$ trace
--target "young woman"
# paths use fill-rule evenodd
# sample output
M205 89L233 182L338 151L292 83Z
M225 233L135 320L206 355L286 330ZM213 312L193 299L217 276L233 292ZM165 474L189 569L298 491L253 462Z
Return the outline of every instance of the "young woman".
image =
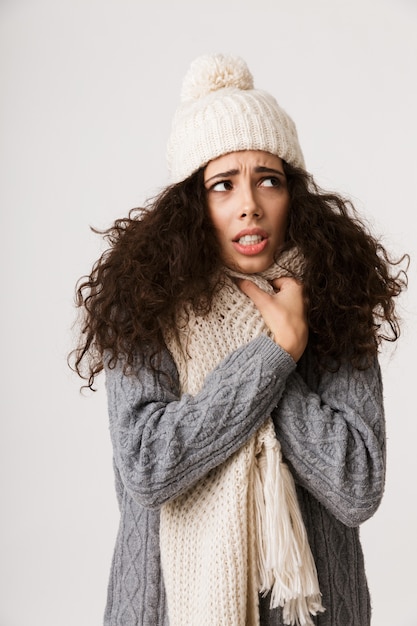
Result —
M321 191L306 171L294 124L270 94L256 89L246 64L240 58L219 55L197 58L184 80L181 102L174 119L167 153L173 183L145 207L118 221L104 234L111 245L77 287L77 302L83 314L80 342L74 354L74 367L92 389L96 375L105 369L117 491L121 518L110 578L105 626L185 626L315 624L322 626L367 626L370 622L370 605L358 527L376 511L384 490L385 448L382 386L377 357L381 340L395 341L400 333L394 302L405 286L405 277L342 197Z

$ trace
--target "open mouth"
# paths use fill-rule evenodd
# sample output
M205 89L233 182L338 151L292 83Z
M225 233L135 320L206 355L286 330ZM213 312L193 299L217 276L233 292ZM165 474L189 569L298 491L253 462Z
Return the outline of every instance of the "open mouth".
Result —
M244 246L248 246L257 244L264 240L264 239L265 238L260 235L245 235L236 240L237 243Z
M264 250L268 244L268 237L267 233L265 233L261 232L251 233L246 233L238 234L236 238L233 241L233 245L235 250L241 254L250 256L259 254L264 251Z

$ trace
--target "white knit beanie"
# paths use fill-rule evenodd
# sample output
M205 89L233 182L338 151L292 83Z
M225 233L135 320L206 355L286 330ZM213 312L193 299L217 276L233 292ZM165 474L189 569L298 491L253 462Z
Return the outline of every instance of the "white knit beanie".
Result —
M213 159L231 152L245 150L262 150L278 156L293 166L304 167L304 159L298 140L295 124L272 96L266 92L254 88L253 78L244 60L236 56L217 54L198 57L191 65L184 79L181 95L181 101L174 117L167 150L167 160L172 184L184 180Z

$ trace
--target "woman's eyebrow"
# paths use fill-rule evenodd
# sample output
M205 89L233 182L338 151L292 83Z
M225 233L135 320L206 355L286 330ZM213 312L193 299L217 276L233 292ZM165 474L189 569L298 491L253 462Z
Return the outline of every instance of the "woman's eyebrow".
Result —
M254 171L257 173L271 173L285 177L285 176L284 172L277 170L276 169L264 166L257 166Z
M220 172L214 175L208 179L204 181L206 185L212 180L218 178L226 178L240 174L238 169L232 169L224 172ZM269 167L263 166L256 166L253 171L256 173L265 173L274 174L280 176L285 177L284 172Z
M240 171L237 169L232 169L227 171L218 173L214 175L208 179L204 181L205 183L206 184L212 180L216 178L226 178L228 177L237 175Z

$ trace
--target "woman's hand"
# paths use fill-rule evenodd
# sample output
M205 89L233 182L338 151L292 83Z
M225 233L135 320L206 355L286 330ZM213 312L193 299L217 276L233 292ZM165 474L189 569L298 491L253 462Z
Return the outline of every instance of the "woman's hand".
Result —
M306 315L306 308L303 296L302 284L290 277L282 277L271 282L276 293L272 294L266 293L251 281L246 279L240 279L236 281L240 288L255 304L273 335L274 341L290 354L295 361L299 360L303 353L307 344L308 336L308 327Z

